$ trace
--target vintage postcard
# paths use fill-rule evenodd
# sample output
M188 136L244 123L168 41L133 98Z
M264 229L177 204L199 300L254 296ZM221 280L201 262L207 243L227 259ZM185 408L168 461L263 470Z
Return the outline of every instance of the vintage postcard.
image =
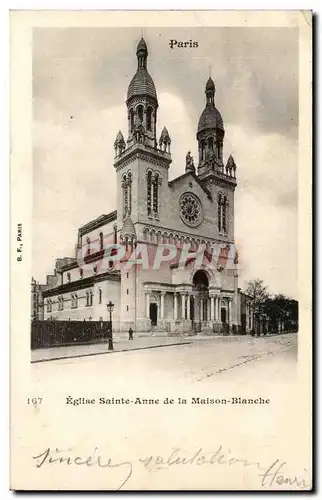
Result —
M15 490L191 490L268 491L312 489L312 353L311 282L312 14L308 11L12 11L11 18L11 470L10 487Z

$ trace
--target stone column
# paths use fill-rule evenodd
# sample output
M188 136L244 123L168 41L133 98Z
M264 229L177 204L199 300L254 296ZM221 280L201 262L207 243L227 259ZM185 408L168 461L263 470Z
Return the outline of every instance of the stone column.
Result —
M164 302L165 292L161 292L160 303L160 318L163 319L164 319Z
M185 294L181 294L181 318L184 319L185 319Z
M200 301L200 306L201 312L200 316L201 321L204 321L204 299L201 298Z
M210 320L213 321L215 320L214 309L215 309L214 305L215 307L215 297L210 297Z
M188 294L187 297L187 319L189 320L191 319L190 312L190 294Z
M231 324L232 320L232 299L230 298L229 297L227 301L228 307L228 323Z
M178 318L178 298L177 293L174 293L174 319L177 320Z
M221 322L219 321L221 321L220 308L221 297L219 296L217 296L217 321Z
M150 295L148 291L146 294L146 316L149 320L150 316Z
M197 295L194 295L194 320L195 322L199 322L200 320L199 303L199 299Z

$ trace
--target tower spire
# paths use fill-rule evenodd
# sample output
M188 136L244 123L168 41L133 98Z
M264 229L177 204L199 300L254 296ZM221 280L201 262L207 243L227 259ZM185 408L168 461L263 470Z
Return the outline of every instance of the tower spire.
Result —
M207 81L205 91L206 95L206 99L207 105L212 105L214 104L215 86L215 85L211 77L210 75Z
M148 51L146 43L142 35L141 39L138 44L136 53L138 61L138 69L142 68L146 69L147 67L147 61Z

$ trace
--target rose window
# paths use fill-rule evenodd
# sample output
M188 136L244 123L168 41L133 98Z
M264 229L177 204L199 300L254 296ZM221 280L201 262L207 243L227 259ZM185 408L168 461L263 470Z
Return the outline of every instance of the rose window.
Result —
M180 215L185 224L192 226L196 226L200 224L202 217L202 209L201 204L199 200L196 196L191 193L186 193L181 196L180 201Z

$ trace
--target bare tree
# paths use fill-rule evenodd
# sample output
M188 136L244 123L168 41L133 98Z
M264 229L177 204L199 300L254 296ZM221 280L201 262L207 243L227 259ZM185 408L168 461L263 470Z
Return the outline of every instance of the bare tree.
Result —
M253 330L255 323L255 315L261 312L266 301L268 297L267 286L265 286L263 280L257 279L246 282L246 293L252 298L253 320Z

